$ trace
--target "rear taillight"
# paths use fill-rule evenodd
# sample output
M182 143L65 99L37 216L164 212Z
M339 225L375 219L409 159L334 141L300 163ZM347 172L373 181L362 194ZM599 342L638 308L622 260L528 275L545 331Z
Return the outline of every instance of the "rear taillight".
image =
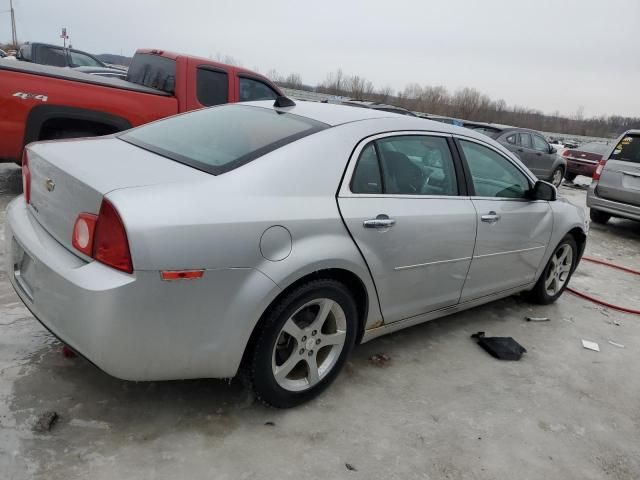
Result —
M133 269L126 231L119 215L109 200L103 199L98 216L82 212L78 217L74 226L72 241L74 247L86 255L91 257L100 262L127 273L132 273Z
M93 245L95 228L98 216L86 213L81 213L76 220L73 230L72 239L72 243L73 247L88 256L93 256Z
M31 176L28 161L28 155L26 150L24 150L22 158L22 171L23 187L23 191L25 198L26 204L30 203L31 185Z
M595 171L592 178L594 180L599 180L601 174L606 162L606 159L602 158L599 162Z
M571 155L571 150L565 150L562 154L563 157L567 157Z

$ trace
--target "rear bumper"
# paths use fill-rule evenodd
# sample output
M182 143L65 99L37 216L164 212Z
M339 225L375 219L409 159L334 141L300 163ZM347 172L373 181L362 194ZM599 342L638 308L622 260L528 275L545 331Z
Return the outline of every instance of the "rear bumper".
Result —
M611 214L613 216L640 221L640 207L605 199L599 196L596 191L597 185L598 182L592 182L587 192L587 206L591 208Z
M87 263L70 252L45 231L29 212L22 195L9 204L5 231L7 274L14 288L27 307L44 326L72 348L110 375L127 380L157 380L235 376L252 330L269 301L279 290L270 279L257 270L248 268L207 270L201 280L170 282L161 281L159 271L135 271L132 275L121 272L94 261Z
M578 175L582 175L592 177L597 167L597 164L585 163L580 162L566 159L567 169L567 173L574 173Z

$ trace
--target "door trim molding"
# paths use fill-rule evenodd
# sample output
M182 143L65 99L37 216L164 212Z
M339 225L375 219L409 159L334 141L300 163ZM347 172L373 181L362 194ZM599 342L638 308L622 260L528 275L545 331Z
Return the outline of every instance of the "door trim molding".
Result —
M502 255L527 252L540 249L544 249L548 248L544 245L533 247L528 248L508 251L479 255L474 255L473 258L476 259L495 256Z
M449 263L459 262L472 260L472 257L464 257L460 258L436 261L410 265L394 267L394 271L398 271L435 265ZM509 253L511 252L506 252Z

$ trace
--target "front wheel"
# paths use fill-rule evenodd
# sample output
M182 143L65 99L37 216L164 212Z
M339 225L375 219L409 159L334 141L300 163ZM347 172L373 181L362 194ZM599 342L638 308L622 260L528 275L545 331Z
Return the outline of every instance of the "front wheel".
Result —
M542 274L535 285L533 289L526 294L529 300L538 304L549 304L554 302L559 298L566 288L569 282L577 261L578 251L576 241L571 235L567 235L562 239L549 260Z
M551 176L551 182L557 189L561 184L563 179L564 173L564 169L563 171L562 167L557 167L553 172Z
M298 405L316 396L329 386L339 373L355 342L357 324L357 309L351 293L342 283L328 278L308 282L295 289L278 303L265 320L251 360L249 376L255 395L263 402L276 408L286 408Z

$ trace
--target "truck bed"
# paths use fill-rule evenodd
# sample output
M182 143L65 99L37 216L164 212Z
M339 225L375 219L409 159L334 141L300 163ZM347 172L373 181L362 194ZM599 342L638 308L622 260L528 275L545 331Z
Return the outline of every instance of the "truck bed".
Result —
M69 68L50 66L14 60L0 59L0 71L4 70L29 74L43 76L89 84L121 89L161 96L171 96L170 94L158 89L151 88L126 81L121 79L104 77L79 72Z

